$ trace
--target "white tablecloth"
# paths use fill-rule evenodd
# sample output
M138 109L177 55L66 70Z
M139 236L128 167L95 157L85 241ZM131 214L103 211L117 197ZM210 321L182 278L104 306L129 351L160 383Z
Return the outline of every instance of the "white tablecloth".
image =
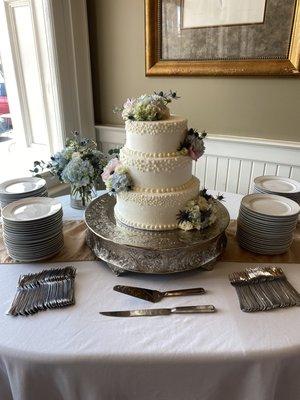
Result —
M228 273L246 266L238 263L217 263L212 272L192 272L168 276L148 276L131 274L116 278L101 262L75 262L78 273L76 279L76 305L69 308L42 312L30 317L10 317L5 314L15 293L16 284L20 274L38 271L48 264L1 265L0 273L0 400L159 400L295 400L300 398L300 382L298 378L300 363L300 316L297 308L261 313L246 314L240 311L235 291L228 282ZM97 311L154 307L165 307L213 303L219 311L215 314L185 315L145 318L117 318L100 316ZM203 296L183 297L175 299L164 299L161 303L153 304L114 292L111 288L116 284L125 284L156 288L161 290L198 286L203 286L208 292ZM282 266L291 282L300 290L299 265L290 264ZM65 216L68 220L71 215L66 210Z

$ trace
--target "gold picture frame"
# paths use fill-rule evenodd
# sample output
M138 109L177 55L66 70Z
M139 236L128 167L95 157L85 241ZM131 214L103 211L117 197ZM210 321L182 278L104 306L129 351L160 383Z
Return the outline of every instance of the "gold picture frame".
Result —
M213 60L177 59L162 59L162 25L164 22L162 16L162 0L145 0L145 62L146 76L295 76L299 76L300 70L300 0L295 0L292 28L287 57L282 59L278 58L242 59L217 59Z

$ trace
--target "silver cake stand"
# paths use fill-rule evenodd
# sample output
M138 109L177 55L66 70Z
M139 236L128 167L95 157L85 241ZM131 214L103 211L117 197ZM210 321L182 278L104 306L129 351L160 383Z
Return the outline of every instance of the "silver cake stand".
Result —
M147 231L128 227L115 220L114 212L115 199L107 194L92 201L85 211L85 220L87 227L87 243L97 257L106 262L113 272L118 275L127 271L151 274L165 274L181 272L194 269L210 270L225 248L227 240L225 232L230 220L228 210L217 200L217 220L213 225L202 231L184 231L179 229L170 231Z

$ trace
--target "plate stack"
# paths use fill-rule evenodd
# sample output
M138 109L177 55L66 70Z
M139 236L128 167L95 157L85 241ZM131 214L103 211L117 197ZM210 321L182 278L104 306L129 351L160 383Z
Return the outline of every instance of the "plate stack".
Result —
M255 253L272 255L279 254L286 252L292 243L293 237L293 233L296 227L298 215L300 208L298 204L292 200L281 196L265 194L251 194L244 197L242 200L237 223L237 239L240 245L244 248Z
M254 193L260 193L271 194L283 196L291 199L295 201L300 205L300 183L292 179L283 177L266 175L267 176L261 176L254 179Z
M32 197L19 200L12 203L3 208L2 213L4 242L9 256L18 261L28 262L41 260L51 257L60 251L63 246L62 219L63 212L61 204L55 199L44 197Z
M48 197L46 182L44 179L35 177L25 177L6 181L0 184L0 204L1 208L5 207L5 206L14 201L25 198L30 197Z

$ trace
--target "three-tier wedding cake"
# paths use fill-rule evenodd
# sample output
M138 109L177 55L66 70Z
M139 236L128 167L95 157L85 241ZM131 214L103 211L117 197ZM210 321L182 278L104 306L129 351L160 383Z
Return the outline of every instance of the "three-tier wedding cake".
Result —
M125 146L121 149L118 157L110 161L102 176L110 193L116 195L115 215L117 220L128 226L141 229L159 231L177 229L180 221L182 229L189 230L195 228L202 229L204 221L207 227L213 220L207 221L212 214L211 205L203 197L198 202L200 180L192 175L192 162L200 157L204 153L203 134L199 135L197 131L188 128L187 119L170 114L167 105L172 99L176 98L176 93L172 92L165 94L161 92L159 94L149 95L144 95L136 99L130 99L123 105L122 112L125 120L126 136ZM197 226L198 218L200 222Z
M169 119L161 121L126 121L126 143L120 152L120 161L128 170L133 182L133 190L117 192L117 202L115 208L115 214L118 219L125 224L133 227L150 230L165 230L176 229L178 224L177 217L179 210L183 208L188 201L196 197L199 192L199 180L192 176L192 158L188 155L182 155L178 149L185 138L187 133L187 119L171 115Z

